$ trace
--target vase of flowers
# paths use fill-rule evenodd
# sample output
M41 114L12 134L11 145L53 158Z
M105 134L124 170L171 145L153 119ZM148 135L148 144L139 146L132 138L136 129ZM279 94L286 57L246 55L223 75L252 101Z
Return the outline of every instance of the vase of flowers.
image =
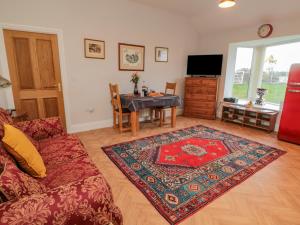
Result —
M130 80L133 84L134 82L134 95L138 95L139 94L138 87L138 83L140 79L140 77L138 73L136 72L134 72L131 77L131 80Z

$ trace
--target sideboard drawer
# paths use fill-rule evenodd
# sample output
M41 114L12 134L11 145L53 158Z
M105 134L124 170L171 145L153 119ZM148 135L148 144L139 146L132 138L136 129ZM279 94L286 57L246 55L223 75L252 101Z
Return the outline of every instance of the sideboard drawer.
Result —
M216 106L216 102L212 102L206 101L208 102L193 100L185 100L185 108L202 109L214 109Z
M203 88L204 87L208 87L215 88L217 87L217 83L215 78L186 78L186 86L194 86Z
M216 96L213 94L206 94L208 95L197 93L193 93L187 92L185 95L185 100L188 101L190 100L195 101L200 101L211 102L215 102L216 100Z
M186 111L184 112L184 116L191 117L193 117L205 119L215 119L216 117L215 111L207 110L200 110L198 111Z

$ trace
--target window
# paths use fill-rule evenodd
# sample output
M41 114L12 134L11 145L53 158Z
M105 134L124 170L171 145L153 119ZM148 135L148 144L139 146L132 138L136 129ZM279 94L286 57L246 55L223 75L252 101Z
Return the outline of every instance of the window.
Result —
M229 48L227 70L225 80L224 97L234 97L240 100L250 100L255 103L257 96L257 88L264 88L268 90L264 98L267 106L279 109L284 100L291 64L300 63L300 35L279 38L250 41L230 44ZM241 101L240 103L242 104L247 101Z
M279 104L284 101L285 94L288 78L289 71L292 64L296 63L300 63L300 44L298 41L297 43L293 43L281 45L266 47L266 52L265 56L263 74L262 78L261 87L268 89L268 91L265 97L265 101L272 103Z
M246 48L240 47L238 48L237 49L237 53L236 58L235 71L233 83L233 87L232 94L233 96L239 99L248 99L249 86L251 73L251 69L253 54L253 48Z

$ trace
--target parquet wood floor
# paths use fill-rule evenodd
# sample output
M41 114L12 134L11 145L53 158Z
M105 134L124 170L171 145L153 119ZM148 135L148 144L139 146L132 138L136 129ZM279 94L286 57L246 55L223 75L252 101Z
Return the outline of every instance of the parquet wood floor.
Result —
M275 134L269 134L265 132L224 122L178 117L177 122L177 129L200 124L243 137L287 151L288 153L283 156L258 172L241 184L235 187L231 190L181 223L181 225L300 225L300 146L278 141ZM111 185L113 191L115 202L120 208L124 217L124 225L167 225L166 220L162 217L145 197L122 173L109 159L102 151L100 147L103 146L122 142L170 131L175 130L167 126L160 128L152 124L142 124L138 136L132 137L130 132L121 134L112 128L107 128L80 133L78 135L86 147L92 159Z

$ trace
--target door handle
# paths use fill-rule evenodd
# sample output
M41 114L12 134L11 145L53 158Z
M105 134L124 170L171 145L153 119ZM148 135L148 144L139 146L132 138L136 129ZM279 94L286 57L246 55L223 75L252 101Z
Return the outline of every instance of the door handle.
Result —
M300 90L288 90L288 92L293 93L300 93Z
M61 84L62 83L57 83L58 84L54 85L55 89L56 87L60 93L62 91Z
M292 82L288 84L291 84L289 85L296 86L300 86L300 83L298 82Z

